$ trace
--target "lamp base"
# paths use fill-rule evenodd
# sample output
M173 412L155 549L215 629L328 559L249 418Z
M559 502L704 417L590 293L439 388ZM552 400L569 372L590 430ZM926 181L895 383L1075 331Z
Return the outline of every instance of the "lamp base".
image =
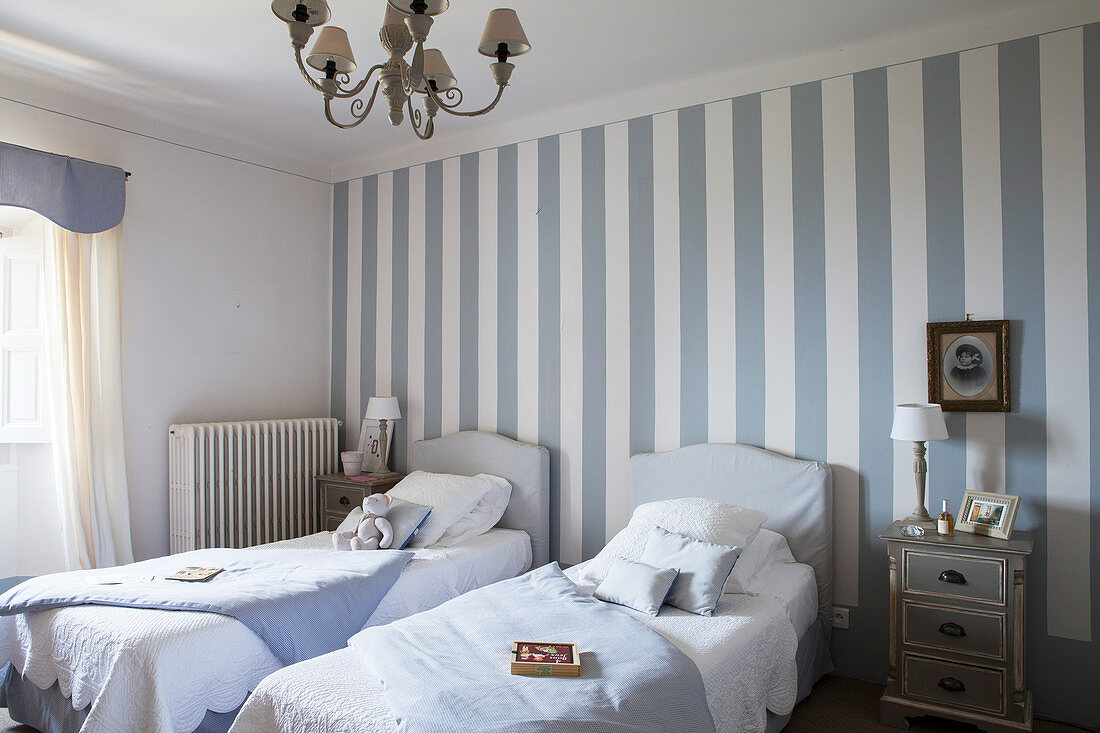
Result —
M923 505L914 509L914 510L910 515L905 518L906 522L914 523L933 524L934 520L929 514Z
M381 459L379 466L367 475L372 478L389 478L398 474L391 470L386 459L388 454L388 436L387 429L389 420L385 419L379 419L379 426L380 430L379 439L379 452Z
M398 472L393 471L383 466L379 469L366 474L369 478L389 478L398 475Z

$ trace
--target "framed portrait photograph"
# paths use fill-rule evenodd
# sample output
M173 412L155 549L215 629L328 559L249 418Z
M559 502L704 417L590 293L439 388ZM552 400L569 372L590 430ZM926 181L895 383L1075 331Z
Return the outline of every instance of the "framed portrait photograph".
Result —
M1008 320L980 321L967 320L959 322L927 323L928 392L929 402L938 403L945 412L1009 412Z
M990 493L965 490L956 524L956 530L1003 539L1009 539L1017 513L1021 497L1011 495Z

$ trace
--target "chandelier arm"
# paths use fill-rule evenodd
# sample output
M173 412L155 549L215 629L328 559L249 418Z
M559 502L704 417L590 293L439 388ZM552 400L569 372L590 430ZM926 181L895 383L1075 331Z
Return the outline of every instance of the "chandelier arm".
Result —
M368 102L364 104L362 98L357 98L352 101L350 111L355 121L350 123L341 123L334 118L331 111L331 100L327 95L324 101L325 117L332 125L342 129L350 129L362 123L370 113L373 107L381 83L376 81L374 88Z
M383 65L379 64L374 66L369 70L364 78L353 87L345 88L337 80L337 92L333 94L334 97L343 98L353 97L359 94L365 87L375 72L382 69ZM343 76L350 79L345 73Z
M295 47L294 51L297 64L302 76L311 87L324 94L326 93L325 89L309 74L302 59L301 50L303 49Z
M434 121L432 117L428 117L425 124L423 120L423 115L421 110L413 107L411 96L406 103L408 109L410 125L419 139L426 140L431 138L434 133ZM424 125L424 133L421 133L420 127Z
M492 102L485 107L479 110L469 111L458 111L453 109L462 103L462 93L457 87L446 91L443 94L449 99L457 96L457 101L446 103L428 84L426 87L427 94L445 111L449 114L456 116L471 117L483 115L491 111L496 107L503 95L506 84L499 84L496 96Z

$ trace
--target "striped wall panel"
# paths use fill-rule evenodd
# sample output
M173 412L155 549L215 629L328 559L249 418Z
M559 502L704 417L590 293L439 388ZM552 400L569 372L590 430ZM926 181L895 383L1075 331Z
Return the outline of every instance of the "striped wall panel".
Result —
M397 427L394 465L402 468L410 442L476 426L544 444L552 451L553 554L568 564L590 557L627 521L628 455L705 441L740 441L835 466L836 603L853 607L852 630L833 637L840 670L877 680L886 666L886 568L878 531L913 507L911 448L889 440L893 404L926 399L925 322L1006 317L1012 321L1012 414L948 414L950 439L930 446L930 507L947 498L956 509L964 487L1023 495L1018 526L1038 533L1029 586L1030 661L1038 708L1098 726L1085 685L1085 661L1100 654L1100 575L1096 436L1100 430L1100 275L1100 28L1088 26L542 138L337 184L334 199L332 404L352 445L369 395L396 394L408 415Z

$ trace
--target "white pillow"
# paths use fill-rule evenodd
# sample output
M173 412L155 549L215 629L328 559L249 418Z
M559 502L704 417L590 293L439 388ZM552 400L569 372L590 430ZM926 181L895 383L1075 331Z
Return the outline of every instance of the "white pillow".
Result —
M493 487L481 498L471 512L447 529L435 544L442 546L452 546L481 535L497 524L507 508L512 490L512 486L508 480L501 477L482 473L474 477L488 480Z
M703 542L745 548L755 539L768 515L757 510L698 497L649 502L636 508L627 527L614 536L591 561L583 574L585 579L598 582L606 577L615 558L622 557L638 562L641 558L652 529L656 527Z
M409 547L423 547L435 544L450 527L470 513L484 495L494 488L494 483L483 478L419 471L413 471L386 493L399 499L431 508L431 513L424 522L419 532Z
M725 585L724 593L756 594L749 590L751 580L763 570L778 564L795 562L786 539L782 534L761 527L758 535L740 555Z

